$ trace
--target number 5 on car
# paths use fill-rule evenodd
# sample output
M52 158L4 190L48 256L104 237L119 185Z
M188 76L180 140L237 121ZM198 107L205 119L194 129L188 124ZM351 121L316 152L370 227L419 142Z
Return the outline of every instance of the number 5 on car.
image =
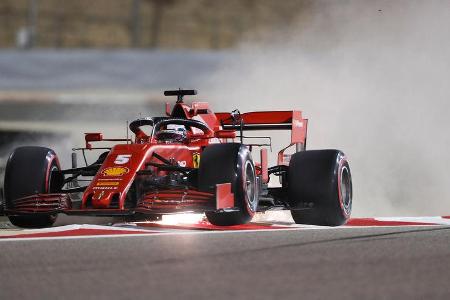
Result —
M122 165L128 163L132 155L127 154L125 155L117 155L117 156L114 162L116 164Z

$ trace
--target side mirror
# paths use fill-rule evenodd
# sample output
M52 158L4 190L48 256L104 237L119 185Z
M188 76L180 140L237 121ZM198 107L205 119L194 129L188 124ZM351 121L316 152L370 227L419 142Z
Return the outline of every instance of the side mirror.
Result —
M85 133L85 137L86 147L87 149L91 149L92 147L93 146L89 143L92 142L102 141L103 139L102 133Z

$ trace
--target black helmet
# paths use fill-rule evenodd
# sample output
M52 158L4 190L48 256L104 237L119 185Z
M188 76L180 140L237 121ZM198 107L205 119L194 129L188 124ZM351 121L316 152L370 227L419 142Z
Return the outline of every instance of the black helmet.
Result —
M181 125L168 125L166 129L162 129L158 131L155 135L156 139L163 142L170 143L183 143L187 141L187 135L185 127Z

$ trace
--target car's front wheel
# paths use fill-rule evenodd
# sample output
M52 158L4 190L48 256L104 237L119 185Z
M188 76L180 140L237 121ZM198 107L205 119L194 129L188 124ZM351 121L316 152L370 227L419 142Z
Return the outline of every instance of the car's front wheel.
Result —
M206 216L210 223L221 226L239 225L247 223L251 220L257 209L258 201L258 191L255 168L249 149L241 144L233 143L228 144L219 144L206 147L202 154L200 163L199 174L199 190L211 192L215 190L216 184L227 183L231 183L236 208L240 211L228 212L206 212Z
M48 148L30 146L26 147L18 147L10 156L6 166L4 186L5 202L6 208L14 210L15 206L15 200L24 197L39 193L47 193L58 192L61 188L63 183L63 179L57 157L54 151ZM8 216L11 223L16 226L27 228L40 228L52 226L56 220L56 215L52 214L31 214L29 215L14 215Z

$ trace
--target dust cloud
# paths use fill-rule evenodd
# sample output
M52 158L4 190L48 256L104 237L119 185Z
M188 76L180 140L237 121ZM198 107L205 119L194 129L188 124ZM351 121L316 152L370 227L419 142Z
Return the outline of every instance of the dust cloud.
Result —
M268 36L263 43L243 43L236 56L222 65L219 71L199 88L205 98L213 100L215 110L227 110L237 107L243 110L301 109L310 121L308 141L308 149L333 148L342 149L348 156L351 164L354 189L353 216L430 215L450 215L450 173L448 169L450 165L449 103L450 95L450 1L314 1L307 12L302 14L295 28L282 28Z

